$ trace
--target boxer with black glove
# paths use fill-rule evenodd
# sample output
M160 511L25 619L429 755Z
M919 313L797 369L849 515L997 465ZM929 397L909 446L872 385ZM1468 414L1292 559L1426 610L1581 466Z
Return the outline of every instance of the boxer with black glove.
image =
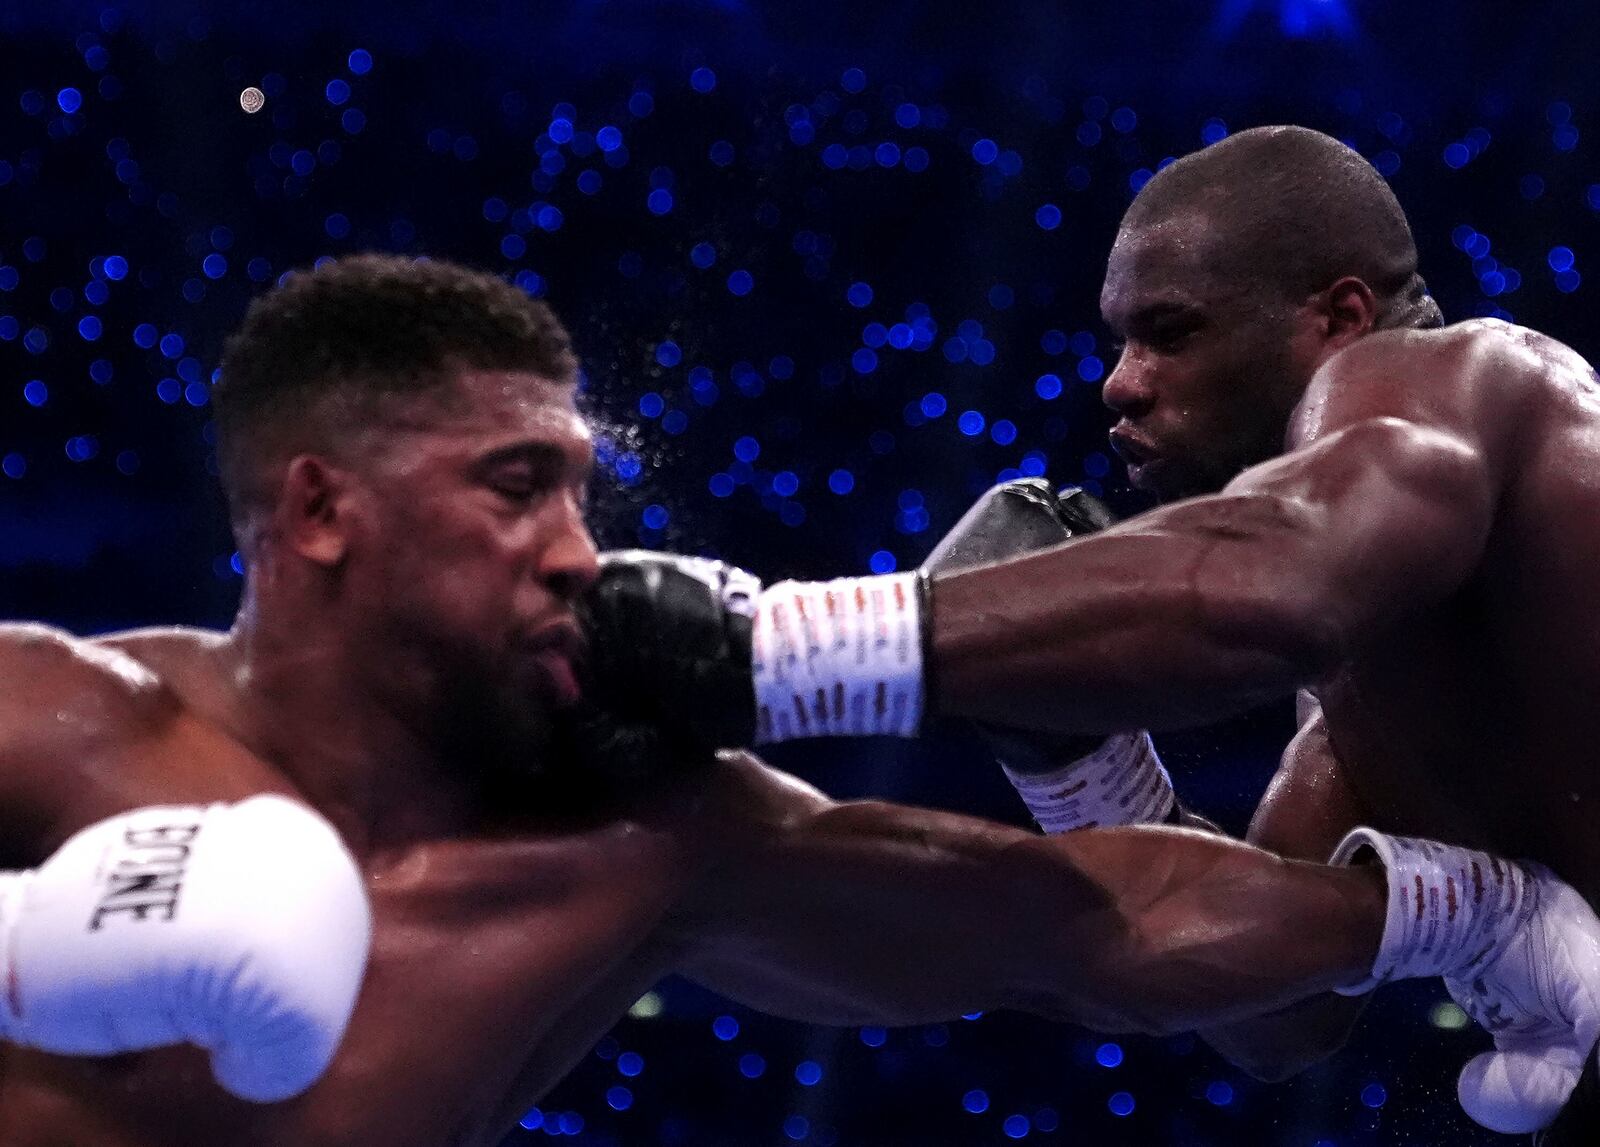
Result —
M591 683L584 692L600 709L668 729L689 731L707 746L743 746L808 736L916 733L921 724L923 684L912 670L920 666L929 587L933 577L1040 551L1112 525L1116 518L1106 506L1078 487L1056 492L1041 479L1022 479L995 486L981 497L914 574L819 583L782 583L764 592L757 579L724 563L631 550L602 556L602 576L587 600L587 623L592 639ZM986 724L980 728L1036 821L1047 832L1175 819L1179 814L1170 781L1147 733L1141 730L1104 736L1030 734Z
M1193 820L1179 808L1169 777L1147 732L1140 730L1108 736L1033 733L979 723L979 731L1042 831L1054 833L1093 827ZM920 568L929 577L1013 558L1098 531L1116 523L1111 509L1078 486L1055 491L1042 479L1021 479L994 486L977 501L934 549Z

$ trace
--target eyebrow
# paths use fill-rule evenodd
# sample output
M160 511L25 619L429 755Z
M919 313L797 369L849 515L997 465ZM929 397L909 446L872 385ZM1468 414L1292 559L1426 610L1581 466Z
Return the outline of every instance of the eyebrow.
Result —
M1172 301L1158 301L1137 307L1129 313L1124 322L1120 324L1109 318L1105 318L1107 325L1120 332L1137 328L1148 328L1164 319L1184 317L1197 317L1203 315L1204 311L1202 307L1192 303Z
M587 481L594 471L595 463L592 451L575 449L547 441L522 441L498 448L479 459L476 467L484 472L505 464L525 463L538 468L572 469L581 481Z

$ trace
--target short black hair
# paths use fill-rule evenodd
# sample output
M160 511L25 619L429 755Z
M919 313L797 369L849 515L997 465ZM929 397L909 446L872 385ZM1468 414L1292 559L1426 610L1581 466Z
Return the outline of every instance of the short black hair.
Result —
M524 371L559 382L575 381L579 366L566 331L547 305L497 276L449 262L364 253L325 262L311 270L291 272L280 285L253 301L240 328L227 340L214 393L220 468L235 527L243 542L252 513L271 504L277 467L302 450L329 449L333 434L371 423L385 399L438 391L462 369Z
M1201 213L1215 239L1221 267L1289 300L1300 301L1349 274L1364 280L1381 302L1379 327L1442 326L1442 316L1419 273L1415 242L1401 206L1384 178L1352 148L1321 132L1299 126L1269 126L1245 130L1177 160L1147 181L1123 219L1123 230L1137 230L1183 213Z

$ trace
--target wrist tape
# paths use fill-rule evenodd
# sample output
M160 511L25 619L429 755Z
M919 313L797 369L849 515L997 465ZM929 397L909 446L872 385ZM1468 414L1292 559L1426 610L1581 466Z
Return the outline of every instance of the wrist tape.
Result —
M817 582L780 582L763 591L756 600L752 631L753 668L757 705L757 744L812 737L885 735L907 737L915 735L924 709L921 605L915 572Z
M1506 939L1515 934L1537 905L1535 878L1524 865L1481 852L1417 839L1386 835L1364 827L1351 831L1334 851L1329 864L1350 865L1365 849L1374 852L1386 871L1388 894L1385 928L1371 975L1365 981L1337 989L1341 995L1362 995L1388 980L1438 976L1467 977L1496 957Z
M1002 763L1003 769L1043 832L1058 833L1088 828L1155 823L1167 820L1176 803L1171 782L1147 731L1110 736L1097 751L1049 772L1023 772Z

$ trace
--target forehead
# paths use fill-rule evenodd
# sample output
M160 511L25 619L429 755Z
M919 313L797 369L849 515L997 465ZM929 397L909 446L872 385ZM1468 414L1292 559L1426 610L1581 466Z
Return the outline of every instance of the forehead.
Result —
M1162 305L1200 306L1217 303L1236 292L1237 286L1228 275L1209 218L1197 211L1121 228L1111 251L1100 299L1102 315L1109 324L1120 327L1132 314Z
M576 385L570 380L556 380L528 372L462 369L438 387L422 395L404 397L394 419L384 422L406 435L424 439L439 450L491 450L502 444L520 441L542 441L570 451L586 453L591 449L591 435L575 404Z

